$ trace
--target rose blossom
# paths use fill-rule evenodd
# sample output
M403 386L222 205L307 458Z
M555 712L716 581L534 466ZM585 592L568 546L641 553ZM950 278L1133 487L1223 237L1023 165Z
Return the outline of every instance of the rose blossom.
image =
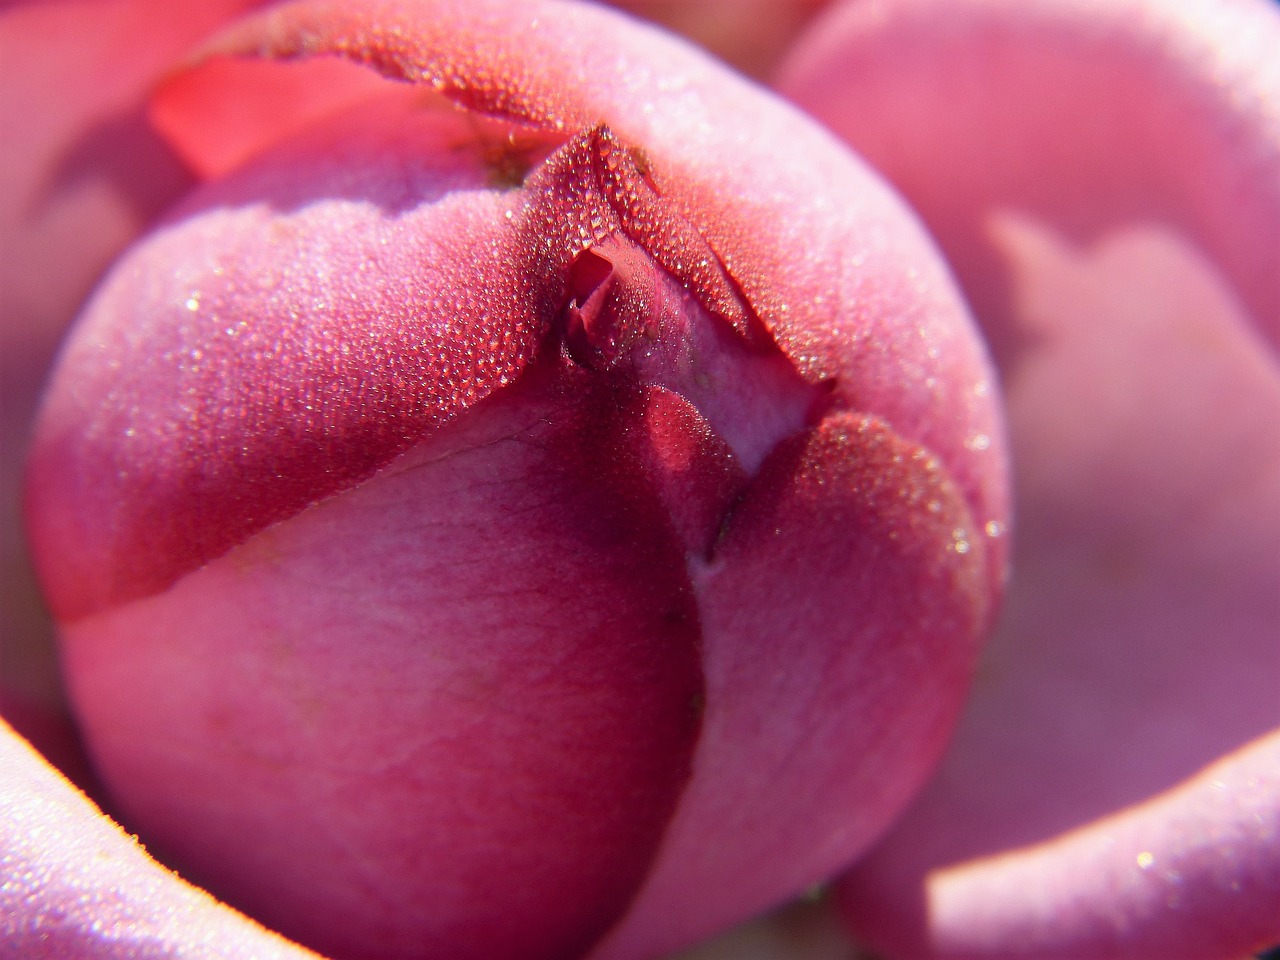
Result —
M682 46L592 9L561 4L298 4L241 22L161 86L153 118L206 183L151 227L102 282L63 353L36 434L27 489L33 542L63 640L69 685L97 766L125 817L185 869L271 924L341 955L555 955L646 956L681 945L822 880L861 851L905 802L941 749L1002 576L1001 438L985 359L925 238L874 178L801 117ZM87 920L46 865L18 886L43 923L74 939ZM302 75L227 62L226 54L302 58L340 53L420 90L332 64ZM281 83L305 94L297 111L275 109Z
M1114 358L1117 374L1131 379L1134 367L1153 368L1164 374L1152 384L1161 394L1157 404L1134 402L1127 391L1096 390L1096 403L1107 410L1105 423L1110 429L1098 429L1098 417L1090 434L1112 446L1103 446L1103 456L1113 462L1128 463L1128 458L1116 453L1117 443L1144 454L1151 477L1141 480L1144 495L1151 490L1178 493L1176 480L1187 476L1186 463L1212 462L1199 448L1181 449L1168 439L1152 444L1149 435L1166 438L1170 430L1155 429L1157 424L1147 415L1138 416L1145 408L1204 411L1204 398L1223 393L1222 376L1248 385L1260 382L1256 360L1262 353L1247 337L1240 348L1225 354L1207 354L1200 349L1180 357L1167 349L1179 339L1169 335L1168 321L1142 322L1157 311L1174 319L1174 330L1185 329L1197 316L1228 317L1234 308L1221 292L1222 281L1210 278L1206 283L1204 262L1181 240L1170 241L1147 226L1097 246L1097 257L1082 260L1071 273L1051 264L1062 263L1066 248L1037 242L1036 224L1054 223L1041 207L1036 218L1023 215L991 218L997 226L989 235L971 234L979 220L969 211L993 204L991 187L973 191L970 210L964 207L964 179L956 177L952 159L966 151L943 151L941 132L953 127L988 170L1007 178L1007 168L991 161L998 156L1030 161L1028 168L1050 191L1059 191L1062 197L1081 197L1081 185L1095 189L1098 181L1081 176L1080 132L1097 128L1111 97L1080 97L1075 85L1046 69L1045 50L1060 47L1065 38L1084 36L1074 41L1077 50L1096 51L1096 39L1109 34L1127 38L1107 55L1130 69L1153 60L1141 51L1152 49L1152 39L1162 34L1178 38L1167 47L1185 49L1178 83L1170 84L1166 77L1148 87L1139 86L1132 92L1139 116L1145 117L1151 105L1165 102L1173 90L1211 75L1212 86L1227 91L1236 104L1276 102L1247 72L1223 71L1220 49L1238 49L1251 38L1262 53L1274 46L1267 20L1245 16L1206 29L1206 11L1188 6L1173 33L1159 11L1124 17L1104 29L1098 7L1085 10L1085 16L1042 19L1039 31L1007 29L1026 9L1023 5L995 9L1002 31L1028 54L1019 80L993 71L991 77L997 82L982 88L989 116L1009 115L1007 129L1020 138L1019 131L1037 129L1032 117L1048 118L1043 140L1031 137L1019 151L993 145L1001 142L971 135L974 118L956 109L954 73L938 84L931 71L950 69L967 62L982 64L990 61L971 55L957 37L980 35L982 20L975 18L964 33L956 33L956 21L940 17L937 9L924 9L924 16L883 17L880 26L900 25L880 32L861 29L848 62L867 66L856 52L881 46L902 72L867 73L853 90L866 95L850 109L858 124L845 130L907 189L947 244L968 292L983 309L989 335L1001 343L1001 324L1037 330L1037 340L1045 339L1045 328L1063 342L1060 329L1080 328L1079 349L1059 351L1056 362L1022 363L1012 392L1015 438L1023 466L1018 473L1023 496L1019 569L1037 566L1051 574L1050 579L1024 574L1015 581L1009 623L992 653L991 662L1012 682L993 684L987 677L943 778L907 826L844 887L851 916L867 916L867 905L879 903L887 920L904 915L897 903L910 905L915 898L911 884L934 897L934 904L950 906L939 915L945 950L968 941L984 927L974 922L984 916L988 950L1066 950L1071 957L1100 950L1082 945L1079 932L1089 930L1079 919L1097 915L1097 905L1105 905L1112 916L1138 933L1124 948L1139 956L1170 956L1170 944L1159 938L1172 936L1195 955L1238 955L1246 949L1238 943L1263 943L1269 935L1264 927L1261 940L1248 936L1276 913L1268 909L1267 887L1251 886L1263 898L1233 895L1232 888L1249 882L1251 863L1255 878L1275 877L1274 859L1268 862L1267 824L1274 817L1276 789L1268 786L1265 752L1258 750L1211 768L1198 781L1214 788L1198 791L1196 780L1164 802L1141 805L1125 818L1113 818L1098 825L1123 841L1121 858L1108 861L1091 851L1089 844L1045 846L1038 854L1004 861L1013 866L1003 877L980 858L967 870L921 872L920 847L936 859L941 841L955 846L966 838L972 850L992 842L988 831L955 829L955 808L973 811L968 823L991 824L993 817L1009 819L1009 801L1030 806L1031 814L1018 821L1044 831L1044 822L1034 820L1044 800L1064 792L1050 788L1053 779L1042 774L1063 765L1072 755L1044 734L1045 723L1027 723L1027 705L1036 701L1015 698L1018 690L1043 691L1045 667L1052 668L1077 645L1082 655L1065 662L1086 663L1085 653L1102 668L1074 673L1085 702L1112 707L1129 704L1156 734L1141 743L1163 747L1164 762L1186 763L1186 738L1169 743L1164 733L1190 712L1185 688L1174 685L1165 710L1154 709L1151 697L1130 693L1133 673L1112 668L1117 656L1143 656L1142 645L1109 624L1099 652L1082 643L1078 612L1098 607L1131 611L1128 621L1156 623L1132 579L1117 580L1113 596L1093 585L1085 603L1070 595L1055 600L1052 592L1060 589L1062 575L1053 570L1087 569L1075 556L1087 557L1089 542L1098 543L1110 526L1126 529L1124 520L1140 514L1131 498L1120 496L1081 471L1077 461L1096 462L1078 446L1079 433L1064 434L1060 424L1043 416L1055 409L1069 412L1084 404L1062 404L1062 396L1078 396L1074 386L1086 370L1097 370L1098 359ZM1238 665L1229 657L1202 658L1189 678L1213 668L1222 672L1232 693L1218 698L1229 707L1249 681L1265 685L1275 647L1263 645L1260 654ZM1274 435L1274 420L1268 420L1275 403L1248 399L1228 405L1240 444L1254 447L1258 438ZM1016 756L1043 756L1037 778L1025 778L1021 790L1007 778L984 782L974 775L993 769L983 755L997 757L1021 741L1027 749ZM1216 266L1230 277L1259 253L1265 257L1277 245L1263 233L1239 232L1234 252L1215 257ZM1041 714L1051 720L1056 713L1062 729L1077 726L1089 713L1081 710L1082 699L1037 695ZM1028 666L1032 662L1012 655L1016 643L1036 624L1037 634L1057 641L1055 658L1045 658L1043 667ZM1163 192L1157 199L1163 208L1183 206L1198 195L1210 207L1217 201L1212 191L1203 191L1196 177L1172 187L1156 176ZM939 115L920 123L917 114L903 107L902 92L933 83L945 96L938 102ZM1090 800L1100 812L1111 802L1106 791L1143 789L1110 772L1076 777L1087 791L1101 796ZM1200 576L1206 586L1189 593L1188 607L1198 606L1211 616L1221 618L1219 604L1227 594L1219 578ZM1084 904L1084 910L1053 909L1060 923L1026 926L1036 904L1025 895L1051 892L1042 904L1066 903L1063 897ZM1123 751L1111 748L1110 738L1090 738L1081 745L1086 754L1097 759L1098 770L1122 765ZM1266 600L1267 578L1274 575L1274 542L1264 525L1252 537L1263 545L1257 564ZM1055 518L1097 514L1099 519L1086 525L1081 541L1087 549L1073 548ZM1127 119L1106 135L1113 156L1117 145L1129 143L1135 131L1151 124ZM1004 305L983 303L983 291L996 291L1014 279L1026 294ZM1135 555L1147 565L1160 569L1161 539L1146 536ZM1218 528L1223 542L1231 545L1237 566L1240 544L1248 543L1238 525ZM1043 74L1054 93L1067 93L1059 112L1048 108L1055 100L1027 79ZM1224 567L1221 551L1203 551L1190 565L1201 569ZM1246 139L1235 143L1236 154L1273 155L1275 149ZM1149 196L1130 181L1112 185L1112 196ZM1064 150L1064 167L1047 175L1045 159ZM1162 903L1174 883L1196 893ZM1064 624L1051 634L1043 628L1048 610ZM1148 508L1155 517L1186 511L1185 506ZM1212 737L1230 735L1231 724L1218 717ZM1199 849L1226 855L1186 857L1197 852L1197 834L1210 842ZM1169 868L1170 854L1190 863L1192 871ZM1021 94L1031 109L1010 109L1008 98ZM915 847L904 841L913 831L923 833L927 843ZM1211 409L1215 421L1204 433L1215 437L1221 433L1222 421ZM962 201L951 211L938 201L960 193ZM1273 206L1259 205L1261 219L1275 223ZM957 4L955 16L962 21L977 8ZM1128 434L1108 422L1136 419ZM1235 591L1247 596L1249 577L1239 578ZM1103 335L1086 322L1096 317L1107 326ZM1023 703L1022 711L1012 723L1007 719L1014 704ZM1184 134L1185 114L1175 118L1174 131ZM1250 522L1267 515L1254 501ZM1251 722L1248 713L1236 707L1236 722ZM1244 460L1240 453L1219 456L1218 462ZM947 220L956 223L956 237L948 241ZM1164 134L1162 150L1182 137ZM1254 311L1254 321L1266 324L1267 311ZM1231 116L1231 104L1219 103L1220 116ZM1167 606L1170 594L1154 592L1159 604ZM1207 934L1216 940L1210 947L1195 938ZM1274 611L1263 618L1263 628L1275 623ZM1258 410L1256 425L1241 413ZM1130 685L1118 691L1108 685L1113 680ZM905 949L913 957L921 952L919 943ZM1152 882L1133 885L1125 877L1138 877ZM912 44L903 24L918 31ZM1063 445L1064 436L1077 438L1077 446ZM945 42L939 50L928 46L941 37ZM1214 872L1223 880L1214 895ZM1037 6L1038 18L1054 8ZM1069 780L1072 775L1070 763L1060 777ZM1060 327L1045 327L1058 314ZM1163 848L1150 842L1167 836ZM1114 473L1106 475L1107 484L1115 486ZM1106 385L1114 380L1089 374ZM946 820L927 811L942 809ZM1039 473L1026 464L1044 464ZM1191 631L1173 634L1191 640ZM1119 896L1126 888L1139 896ZM998 350L998 357L1007 358L1010 352ZM902 54L912 48L917 59ZM1223 842L1234 834L1235 846ZM1050 484L1045 476L1064 479ZM1118 310L1125 302L1138 306ZM1097 513L1108 504L1112 512ZM937 177L930 189L928 176ZM891 144L899 153L885 151Z
M886 173L923 215L957 272L1000 366L1010 412L1018 520L1011 587L1003 622L980 668L972 702L940 774L887 840L843 881L839 899L857 934L888 956L1236 958L1280 942L1280 375L1280 7L1246 0L891 0L843 5L794 49L781 85Z

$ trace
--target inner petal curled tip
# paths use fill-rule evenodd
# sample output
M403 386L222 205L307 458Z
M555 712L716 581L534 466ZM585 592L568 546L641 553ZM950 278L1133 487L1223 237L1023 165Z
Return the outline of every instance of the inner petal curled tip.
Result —
M832 395L830 383L808 383L771 337L727 269L698 229L662 196L642 155L601 124L575 137L548 161L540 179L556 182L554 188L534 195L561 197L560 209L544 211L565 229L566 249L580 247L565 267L565 299L558 316L559 333L569 358L588 370L671 391L689 401L747 471L752 473L779 442L818 421Z

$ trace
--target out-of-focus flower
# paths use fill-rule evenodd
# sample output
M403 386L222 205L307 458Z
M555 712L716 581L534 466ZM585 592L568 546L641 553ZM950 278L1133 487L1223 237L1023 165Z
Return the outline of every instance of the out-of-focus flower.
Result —
M139 239L101 283L61 356L33 448L28 491L31 536L62 637L70 694L112 803L170 862L274 927L340 956L650 956L678 947L828 878L879 834L931 770L957 710L1001 580L1005 518L1001 436L986 359L929 241L877 179L802 116L679 43L598 9L557 3L294 3L243 20L165 78L150 113L190 172L142 189L148 216L191 175L204 181ZM6 946L112 954L260 934L182 888L147 893L155 868L135 859L123 881L112 865L131 853L85 807L31 799L58 788L15 746L16 786L4 801L13 835L64 838L15 845L6 865ZM186 926L160 922L174 910L217 917ZM131 127L123 147L153 142ZM69 175L53 167L51 197Z
M611 5L651 20L690 39L751 76L766 77L773 71L789 45L806 24L830 0L677 0L608 0Z
M886 173L921 213L951 261L998 359L1010 410L1017 516L1011 589L1003 622L979 672L974 698L939 777L887 841L846 879L839 896L858 934L889 956L1235 958L1280 942L1280 365L1280 7L1260 0L890 0L842 5L794 50L781 85Z

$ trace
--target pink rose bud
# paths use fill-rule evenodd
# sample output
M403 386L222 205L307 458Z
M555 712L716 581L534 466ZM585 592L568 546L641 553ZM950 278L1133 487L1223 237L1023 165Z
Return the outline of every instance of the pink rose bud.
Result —
M197 169L216 173L138 241L105 277L65 348L40 419L28 482L32 538L63 642L68 683L92 754L125 822L182 872L284 934L338 957L643 957L678 948L833 876L884 829L930 772L953 723L1002 579L1006 504L993 376L948 275L917 225L879 180L804 117L678 42L590 6L469 2L293 4L242 21L162 90L155 115ZM355 108L272 112L272 86L294 66L229 62L228 55L290 59L337 54L403 81L368 92L369 71L326 72L311 104L363 97Z

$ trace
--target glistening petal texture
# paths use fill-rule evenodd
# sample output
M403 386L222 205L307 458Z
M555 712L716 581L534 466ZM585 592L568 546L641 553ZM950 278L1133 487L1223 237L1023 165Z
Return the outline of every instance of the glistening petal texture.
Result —
M883 416L896 431L938 453L959 482L981 523L1001 517L1006 509L1000 461L1004 443L985 377L986 359L957 313L946 278L938 272L923 240L873 173L859 167L812 127L760 101L760 91L664 35L640 29L589 5L487 2L413 4L386 0L334 3L315 1L285 4L230 31L207 48L208 55L303 57L332 54L368 63L386 75L423 84L464 107L552 132L606 123L626 141L663 157L654 182L669 202L701 232L778 343L807 378L835 378L851 406ZM1002 570L1003 550L991 550L992 571Z
M504 219L504 196L489 187L484 137L447 115L420 110L401 95L335 119L190 201L143 239L127 270L116 270L97 292L98 309L65 351L63 366L83 371L53 396L42 413L44 440L33 456L29 497L34 537L59 559L44 574L54 613L65 620L156 591L263 527L366 477L421 436L515 375L533 351L550 295L531 278L520 232Z
M136 841L108 820L89 800L43 761L10 727L0 721L0 900L0 956L14 960L153 960L182 957L194 960L230 960L250 957L265 960L318 960L316 954L283 940L181 880L151 859Z
M996 352L1010 407L1019 512L1011 589L1002 626L980 669L973 700L938 780L893 834L842 886L846 911L861 935L892 956L1236 957L1280 941L1273 749L1280 656L1280 391L1275 351L1280 318L1280 10L1264 2L903 2L847 4L803 43L784 72L783 87L879 166L917 207L947 252ZM1224 789L1211 762L1255 742L1248 773ZM1245 837L1213 855L1199 841L1219 835Z
M741 915L743 901L760 910L776 900L779 888L797 892L835 869L882 825L883 810L898 808L916 791L940 753L952 726L951 695L968 681L971 660L957 648L956 638L977 635L990 614L984 589L983 542L959 493L931 454L902 440L875 418L838 415L777 447L731 515L709 563L694 570L703 626L708 704L695 771L644 892L626 922L593 957L656 956ZM803 603L793 601L796 580L810 588Z

